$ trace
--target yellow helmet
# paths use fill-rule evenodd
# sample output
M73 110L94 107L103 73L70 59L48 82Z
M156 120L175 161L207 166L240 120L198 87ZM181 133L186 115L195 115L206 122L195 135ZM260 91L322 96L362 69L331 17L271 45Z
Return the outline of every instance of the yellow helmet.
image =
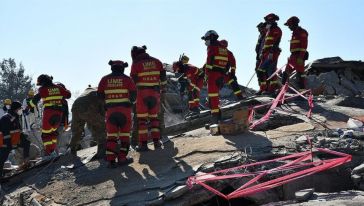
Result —
M4 105L11 105L12 102L11 99L6 99L3 101Z
M28 92L28 96L29 96L33 97L35 93L33 89L30 89Z
M180 60L182 60L180 61L184 64L187 64L189 61L189 57L185 56L187 55L182 55Z

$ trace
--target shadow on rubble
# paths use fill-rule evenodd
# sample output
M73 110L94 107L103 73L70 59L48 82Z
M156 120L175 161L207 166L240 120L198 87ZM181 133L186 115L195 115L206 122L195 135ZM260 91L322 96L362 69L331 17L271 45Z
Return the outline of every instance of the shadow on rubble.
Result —
M142 165L147 165L151 171L155 174L155 178L159 181L160 187L167 190L172 186L173 186L176 181L184 180L188 177L194 174L194 172L191 166L181 159L175 157L178 153L178 148L175 146L173 141L169 141L164 144L164 148L159 150L154 150L146 152L140 153L139 163Z
M243 152L247 154L257 154L270 153L272 148L272 142L265 136L260 135L249 131L247 131L247 132L235 135L222 135L227 141L226 143L235 147L239 151Z

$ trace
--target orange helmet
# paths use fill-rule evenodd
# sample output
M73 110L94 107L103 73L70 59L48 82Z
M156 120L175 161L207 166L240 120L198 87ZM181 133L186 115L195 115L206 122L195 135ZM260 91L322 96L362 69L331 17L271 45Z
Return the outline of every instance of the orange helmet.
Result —
M298 24L300 21L298 17L294 16L290 17L284 25L288 26L297 25L298 25Z
M12 102L11 99L5 99L3 102L4 105L11 105Z
M275 15L277 14L271 13L269 14L268 15L264 17L264 20L267 22L271 22L278 21L279 20L279 16Z

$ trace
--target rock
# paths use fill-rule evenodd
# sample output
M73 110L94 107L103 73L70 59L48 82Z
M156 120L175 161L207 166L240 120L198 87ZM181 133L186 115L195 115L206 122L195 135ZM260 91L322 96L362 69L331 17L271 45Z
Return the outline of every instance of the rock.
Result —
M357 90L357 89L355 85L355 84L350 81L345 77L341 77L340 82L341 85L346 89L353 93L354 95L359 94L361 93Z
M324 88L324 93L322 94L327 95L335 95L336 93L335 89L331 86L329 85L325 85Z
M359 174L364 173L364 163L358 166L353 169L351 174L354 175L355 174Z
M309 200L313 194L314 193L314 189L312 188L308 189L306 189L298 191L295 194L295 198L298 199L296 200L301 202Z
M360 182L359 187L360 190L364 191L364 182Z
M339 85L335 87L336 93L336 95L350 96L354 96L354 93L348 89L340 85Z
M355 174L351 176L351 178L355 185L359 184L362 179L363 178L359 175Z
M303 135L299 137L294 141L299 144L306 143L307 142L307 138L310 140L314 139L312 138L314 137Z
M364 81L360 81L356 80L355 82L354 80L355 87L358 88L356 89L362 93L360 94L364 94Z
M147 206L154 206L163 205L164 203L164 197L160 197L154 200L147 201L145 204Z
M189 187L188 189L187 185L180 185L182 186L178 186L173 189L165 194L166 201L167 200L169 200L177 198L181 196L188 191L189 191Z

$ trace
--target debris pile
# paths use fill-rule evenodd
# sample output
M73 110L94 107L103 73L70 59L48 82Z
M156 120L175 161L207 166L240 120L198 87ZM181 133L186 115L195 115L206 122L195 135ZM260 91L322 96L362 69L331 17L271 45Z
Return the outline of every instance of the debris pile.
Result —
M306 66L307 78L307 88L312 89L314 94L317 95L321 94L326 95L338 95L349 96L364 95L364 62L358 61L345 61L338 57L333 57L331 58L326 58L317 60L311 63Z

